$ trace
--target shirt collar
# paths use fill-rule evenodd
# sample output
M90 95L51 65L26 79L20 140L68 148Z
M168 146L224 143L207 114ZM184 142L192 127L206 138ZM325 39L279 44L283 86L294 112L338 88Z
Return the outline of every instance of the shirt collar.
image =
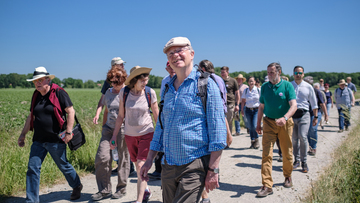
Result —
M195 80L197 75L197 70L193 68L191 72L188 77L183 81L185 81L189 79ZM175 76L171 78L169 84L173 85L173 84L177 77L177 75L173 75Z
M268 84L270 88L277 87L277 88L282 84L283 80L282 78L280 81L280 82L274 85L269 81Z

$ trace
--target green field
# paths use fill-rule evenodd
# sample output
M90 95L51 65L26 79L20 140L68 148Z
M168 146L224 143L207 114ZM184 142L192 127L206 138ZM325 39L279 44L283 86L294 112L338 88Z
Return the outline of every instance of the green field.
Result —
M0 200L4 197L12 195L19 191L25 191L27 166L32 140L32 131L27 134L24 148L18 147L17 140L23 127L26 118L29 114L30 104L31 97L34 89L0 89L0 137L1 141L0 150L3 153L0 153ZM76 170L80 175L94 171L94 160L101 134L101 124L97 125L93 124L92 120L95 114L97 104L101 94L99 89L66 89L73 103L77 116L86 136L86 144L75 152L67 151L67 155L69 160ZM51 185L57 182L65 180L63 176L51 158L47 157L43 164L41 172L41 185L45 186ZM160 89L153 89L156 91L158 98ZM99 123L102 123L102 114L101 114Z

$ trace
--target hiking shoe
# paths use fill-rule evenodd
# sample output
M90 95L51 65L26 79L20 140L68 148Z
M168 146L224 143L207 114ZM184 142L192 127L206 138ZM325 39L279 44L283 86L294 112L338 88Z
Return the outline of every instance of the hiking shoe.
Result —
M152 179L161 180L161 173L160 173L156 171L152 172L154 173L149 173L148 176L151 180Z
M211 203L210 199L208 198L204 199L203 199L199 202L202 203Z
M259 149L260 145L259 143L259 139L258 138L256 139L255 140L253 145L255 149Z
M309 169L306 162L302 162L301 166L302 164L302 168L301 172L306 173L310 170Z
M262 186L260 190L257 194L256 196L259 197L267 197L265 196L269 195L273 194L273 192L272 188L269 188L265 186Z
M284 157L280 156L277 161L279 162L283 162L283 158Z
M236 132L233 136L240 136L242 134L240 132Z
M248 148L253 149L254 149L254 146L255 140L251 140L251 146Z
M308 155L313 156L315 156L316 153L316 149L314 149L310 148L308 152Z
M250 134L250 131L247 127L247 134Z
M341 133L345 130L341 129L337 132L340 133Z
M80 198L81 196L81 190L83 189L83 185L81 183L78 187L74 188L73 189L72 193L70 197L70 200L75 200Z
M125 196L126 194L126 192L123 192L119 190L120 191L118 191L113 194L112 194L111 198L114 199L119 199Z
M143 201L141 202L146 203L150 200L150 199L152 195L152 194L150 190L151 189L145 189L144 196L143 197Z
M100 200L111 196L111 193L103 193L99 192L95 194L94 194L91 196L92 200L97 201L99 201Z
M321 126L321 129L324 130L324 126Z
M293 169L295 169L300 166L300 162L299 161L295 161L293 164Z
M348 126L345 126L345 131L348 131Z
M286 179L285 177L285 181L283 185L285 188L289 188L293 186L291 177L287 177Z

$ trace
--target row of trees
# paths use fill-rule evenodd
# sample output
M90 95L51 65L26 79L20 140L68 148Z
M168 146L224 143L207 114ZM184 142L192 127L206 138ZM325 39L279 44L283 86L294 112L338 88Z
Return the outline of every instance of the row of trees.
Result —
M33 73L25 74L9 73L11 74L0 74L0 88L14 88L18 87L27 88L35 88L34 84L31 82L26 81L26 79L33 78ZM104 80L95 81L91 80L88 80L84 82L80 79L75 79L70 77L62 80L56 77L51 81L54 83L65 88L101 88L104 82ZM150 75L149 78L148 86L152 87L153 88L160 88L162 79L164 79L162 77Z

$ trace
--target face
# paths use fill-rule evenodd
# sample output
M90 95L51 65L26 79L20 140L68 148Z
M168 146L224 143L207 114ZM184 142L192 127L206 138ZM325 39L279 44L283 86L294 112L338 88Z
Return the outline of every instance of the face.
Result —
M319 80L320 84L323 84L325 82L323 81L325 80L321 79Z
M302 68L296 68L293 75L295 80L302 80L304 76L304 72Z
M140 79L138 79L134 87L136 87L134 88L138 90L142 89L145 89L145 87L148 83L149 78L147 75L147 77Z
M120 78L116 77L112 77L114 78L110 79L111 84L114 88L119 87L121 86L120 82Z
M166 68L166 69L170 76L173 77L175 75L175 71L169 66L167 67Z
M113 67L124 69L124 64L116 64L111 67L115 68Z
M49 85L50 79L48 78L42 77L44 78L40 78L36 80L31 81L34 83L36 89L41 92L42 91L46 90L46 89Z
M166 52L167 58L169 62L172 69L176 72L177 69L179 69L190 66L194 57L194 51L190 51L189 47L185 46L186 47L173 46L175 47L172 47Z
M252 87L255 85L255 81L254 78L250 78L248 81L249 86Z
M341 84L338 86L342 89L346 88L345 87L345 84Z
M229 74L226 70L221 70L221 76L223 79L227 79Z
M348 78L346 79L347 83L350 83L352 81L350 80L352 79Z
M329 88L329 86L324 86L325 90L328 90Z
M243 78L237 78L237 81L239 85L243 83Z
M276 83L279 78L279 77L281 73L280 71L277 71L275 66L271 66L273 67L269 67L267 68L268 78L271 83Z

